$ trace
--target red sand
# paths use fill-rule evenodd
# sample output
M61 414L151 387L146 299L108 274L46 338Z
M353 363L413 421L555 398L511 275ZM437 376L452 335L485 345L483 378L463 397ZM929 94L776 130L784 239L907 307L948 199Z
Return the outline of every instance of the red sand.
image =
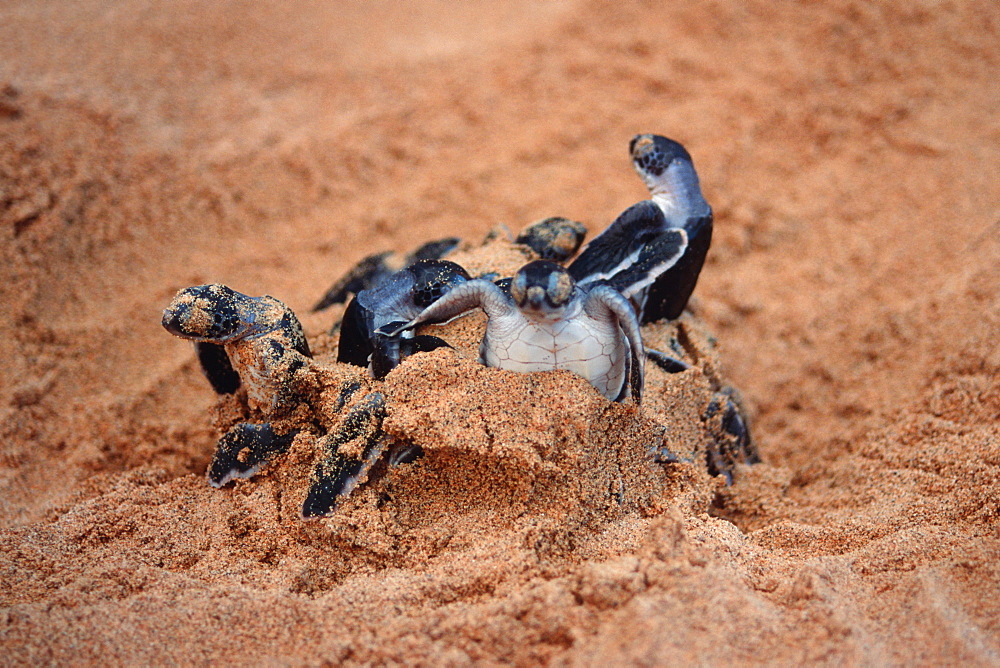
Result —
M819 4L716 1L690 7L598 2L424 3L41 3L10 0L0 7L0 569L0 649L5 663L499 663L1000 663L1000 212L1000 12L994 2L912 3L896 8L843 0ZM626 143L637 131L667 134L689 147L716 215L716 238L696 294L698 311L719 339L727 375L746 396L764 463L744 473L737 485L637 509L615 517L565 514L527 504L523 515L477 503L476 463L454 462L457 486L406 498L429 504L395 514L350 513L308 523L293 517L295 451L286 466L220 492L203 479L215 440L212 397L188 346L160 329L159 313L179 287L218 280L250 294L273 294L304 315L328 284L364 255L454 234L477 240L499 222L515 228L551 214L576 218L595 232L646 192L627 164ZM331 315L302 317L311 336L326 330Z

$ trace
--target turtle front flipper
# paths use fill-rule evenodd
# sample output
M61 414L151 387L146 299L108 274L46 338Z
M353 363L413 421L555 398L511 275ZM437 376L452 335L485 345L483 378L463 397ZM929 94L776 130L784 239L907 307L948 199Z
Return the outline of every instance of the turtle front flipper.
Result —
M216 393L221 395L234 393L240 388L241 384L240 376L234 368L228 354L222 345L197 340L194 344L199 363L205 376L209 381Z
M711 439L708 445L707 458L708 471L712 475L723 475L727 485L733 484L733 473L739 464L755 464L761 461L751 437L747 421L740 406L733 396L733 390L724 389L716 394L710 403L703 417Z
M308 493L302 509L302 516L306 518L327 516L336 509L338 499L347 495L366 478L371 466L378 460L385 448L382 426L386 413L384 395L374 392L365 396L362 401L350 409L338 431L323 437L320 442L323 452L322 458L315 468ZM348 446L353 452L347 454L342 446Z
M482 308L488 317L501 316L509 311L511 297L491 281L484 279L474 279L457 286L440 298L435 301L404 325L389 332L394 337L424 324L442 324L460 316L475 308Z
M231 428L219 441L217 450L208 472L209 483L214 487L222 487L234 479L252 477L275 455L287 451L299 430L295 430L285 434L276 434L269 423L260 424L240 423Z
M588 244L581 253L567 268L570 274L577 283L584 284L594 281L608 279L634 264L643 246L655 238L669 227L661 208L648 199L628 207L601 233Z
M659 280L662 275L676 265L679 260L683 258L688 245L687 233L681 229L670 229L659 233L644 243L635 256L633 262L608 278L606 282L638 305L637 311L641 314L645 305L647 288Z
M628 300L619 292L608 285L599 284L589 289L585 306L587 311L595 314L600 310L607 312L616 322L628 344L629 362L626 373L626 381L623 385L619 394L614 400L620 402L630 395L637 405L641 402L645 378L645 351L637 318L634 310Z
M707 219L700 222L696 232L690 232L687 247L682 256L649 287L645 298L642 319L643 324L665 320L674 320L682 314L695 288L709 249L712 233L712 219L710 214Z
M447 342L437 336L423 335L408 337L386 333L402 328L407 323L399 321L386 324L383 329L377 330L371 338L372 350L369 367L372 377L378 380L382 379L404 359L418 352L428 352L443 347L452 347Z
M361 367L367 367L373 348L371 339L373 331L373 321L371 312L361 304L356 296L350 300L342 318L339 329L339 340L337 361Z

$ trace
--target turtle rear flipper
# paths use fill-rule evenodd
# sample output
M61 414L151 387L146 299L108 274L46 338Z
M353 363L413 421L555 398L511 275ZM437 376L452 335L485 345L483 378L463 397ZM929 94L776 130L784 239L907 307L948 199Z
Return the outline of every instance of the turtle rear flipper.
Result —
M654 362L659 368L668 373L677 373L685 371L692 367L685 362L663 352L655 349L645 348L646 358Z
M733 484L733 473L738 465L760 463L760 457L753 443L747 421L739 405L733 398L731 391L724 390L717 393L709 405L703 417L711 438L708 445L707 458L708 471L712 475L723 475L727 485Z
M302 512L304 518L327 516L335 510L339 499L349 494L356 486L364 481L373 464L379 459L385 448L382 426L386 413L384 395L374 392L367 395L361 402L350 409L338 431L321 438L321 446L324 452L323 457L315 468ZM348 455L341 452L341 447L355 440L359 441L361 457Z
M410 264L422 260L439 260L457 248L461 242L461 239L457 237L449 237L425 243L419 247L407 256L406 264Z
M335 304L344 303L351 294L356 294L363 290L373 287L392 274L394 270L386 262L392 254L391 250L366 256L330 287L312 309L313 312L321 311Z
M287 451L299 430L280 435L276 434L269 423L259 424L241 423L234 426L220 439L217 450L208 472L209 483L214 487L222 487L234 479L252 477L275 455Z

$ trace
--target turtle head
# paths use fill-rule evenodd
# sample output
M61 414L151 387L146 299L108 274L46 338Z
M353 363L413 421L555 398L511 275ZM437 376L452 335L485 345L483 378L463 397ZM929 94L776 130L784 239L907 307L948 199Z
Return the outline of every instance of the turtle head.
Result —
M551 261L538 260L526 264L513 276L510 286L510 294L519 309L528 316L538 319L557 319L561 318L567 305L572 301L577 286L565 268Z
M466 270L456 263L445 260L428 259L419 261L411 265L406 269L413 278L412 295L415 305L422 310L437 300L457 285L472 279Z
M677 160L684 160L691 164L691 158L688 152L680 143L662 136L653 134L641 134L636 136L630 141L629 148L632 161L637 172L645 179L649 177L659 177Z
M252 323L247 322L248 311L240 305L251 298L222 284L210 284L191 287L179 291L163 313L162 324L166 330L177 336L193 340L223 344L233 340L243 335Z
M572 257L579 249L586 235L586 229L583 224L563 217L549 217L536 222L524 228L515 239L515 243L526 245L536 252L540 258L560 262Z
M711 215L711 211L701 192L699 180L689 153L680 143L662 136L653 134L642 134L634 137L629 144L633 166L649 190L653 200L661 207L669 218L672 212L680 213L685 217L699 218Z

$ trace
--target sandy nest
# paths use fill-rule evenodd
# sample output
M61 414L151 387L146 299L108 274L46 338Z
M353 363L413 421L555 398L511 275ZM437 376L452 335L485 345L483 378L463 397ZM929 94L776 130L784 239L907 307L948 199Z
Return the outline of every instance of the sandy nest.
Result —
M598 2L418 3L40 3L13 0L0 7L0 651L6 663L634 663L1000 664L1000 217L999 14L988 0L889 7L843 0L811 5L720 0L690 7ZM456 234L470 240L556 214L583 221L593 233L646 193L627 163L627 141L638 132L664 133L688 146L716 215L715 239L693 305L718 340L724 375L744 393L763 460L727 489L690 466L645 489L641 462L625 470L639 492L621 507L574 503L576 488L616 481L600 461L589 482L553 470L524 424L525 411L544 433L551 407L527 403L491 444L468 441L445 407L407 393L406 373L491 373L438 352L396 374L400 404L434 412L439 463L396 469L382 487L361 489L356 503L330 519L306 523L297 517L295 475L313 456L305 444L257 480L214 491L204 480L221 417L189 346L161 330L159 313L179 287L213 282L280 298L300 314L310 339L321 341L334 316L307 312L326 287L363 256ZM506 390L589 397L572 379L556 374ZM582 398L564 416L568 430L608 406ZM478 402L499 420L511 397L497 393ZM637 443L644 435L610 427L602 437Z

